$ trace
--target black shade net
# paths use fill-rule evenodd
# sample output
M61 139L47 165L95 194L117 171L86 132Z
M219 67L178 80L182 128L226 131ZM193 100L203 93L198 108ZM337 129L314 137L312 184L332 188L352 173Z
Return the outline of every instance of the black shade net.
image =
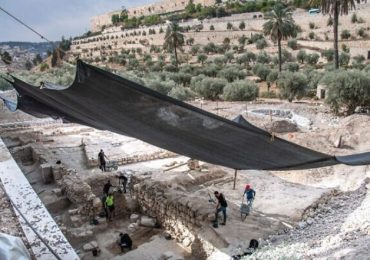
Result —
M270 170L303 169L327 166L343 163L350 165L357 165L370 164L370 153L337 157L314 151L298 145L276 137L272 139L270 133L254 126L240 116L235 121L231 121L172 98L128 80L78 60L76 77L71 87L64 87L46 84L41 88L30 85L15 77L12 83L19 94L17 108L29 114L39 117L49 116L61 118L67 121L81 124L133 137L154 145L185 156L203 161L236 169L255 169Z

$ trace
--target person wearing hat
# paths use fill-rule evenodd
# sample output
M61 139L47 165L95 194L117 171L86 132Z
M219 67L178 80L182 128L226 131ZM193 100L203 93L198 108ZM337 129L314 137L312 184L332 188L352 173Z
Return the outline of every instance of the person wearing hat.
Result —
M246 184L244 194L243 192L243 196L246 196L247 204L250 204L250 207L252 207L252 204L254 200L256 194L255 190L252 189L250 184Z

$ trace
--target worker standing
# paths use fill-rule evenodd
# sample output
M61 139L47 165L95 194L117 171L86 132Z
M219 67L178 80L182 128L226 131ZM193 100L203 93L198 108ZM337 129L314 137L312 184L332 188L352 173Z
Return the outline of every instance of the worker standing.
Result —
M99 168L104 172L106 172L106 163L105 159L109 160L109 158L105 155L103 150L101 149L98 155L99 161L100 165L99 163Z
M112 193L109 193L107 197L106 198L105 202L105 206L107 209L108 214L107 216L109 221L112 221L112 218L114 215L115 208L114 203L114 198Z

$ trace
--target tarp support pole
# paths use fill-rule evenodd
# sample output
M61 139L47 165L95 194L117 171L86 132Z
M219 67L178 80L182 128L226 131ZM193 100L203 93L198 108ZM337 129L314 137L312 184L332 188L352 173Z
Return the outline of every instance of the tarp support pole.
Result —
M237 169L235 169L234 178L233 190L235 190L236 184L237 173Z

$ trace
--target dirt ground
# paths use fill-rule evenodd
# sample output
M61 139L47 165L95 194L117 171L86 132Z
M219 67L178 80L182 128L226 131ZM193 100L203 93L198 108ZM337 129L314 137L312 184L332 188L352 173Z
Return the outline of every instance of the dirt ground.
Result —
M364 182L370 175L367 166L350 167L343 165L300 171L271 172L259 171L238 171L235 191L233 187L234 170L219 168L226 172L226 176L219 182L206 187L195 184L186 188L190 196L209 209L215 206L208 202L208 193L218 190L224 193L230 204L228 226L212 229L211 224L204 229L211 237L224 239L223 246L214 252L213 259L224 259L246 248L251 238L258 238L262 245L267 245L258 253L262 258L275 255L283 257L288 254L295 242L303 241L297 252L297 259L306 256L310 258L318 254L322 257L335 257L334 251L325 251L324 242L317 246L312 244L305 233L319 241L327 239L327 229L320 220L328 217L334 224L337 218L349 219L341 223L342 229L331 231L332 236L345 232L349 234L346 239L338 238L335 246L340 246L347 241L361 244L357 246L350 246L350 251L342 251L341 256L356 256L356 250L365 251L363 235L368 233L369 221L366 208L369 198ZM319 102L305 101L297 103L289 103L277 100L261 100L254 102L223 102L193 101L192 104L224 117L232 119L241 113L248 121L264 129L273 122L282 120L293 121L288 118L258 114L254 110L288 110L309 121L308 125L298 126L298 131L277 134L278 136L310 148L323 152L340 155L368 151L370 146L369 136L370 118L366 115L355 115L345 118L339 118L331 114L326 106ZM92 178L101 174L99 168L87 166L87 159L81 144L81 140L95 140L91 147L98 149L100 140L110 154L120 154L123 148L125 153L133 154L151 151L151 146L134 142L130 139L75 125L62 125L56 129L45 127L27 127L28 130L9 133L2 128L1 135L11 151L17 148L17 139L27 140L27 132L42 131L44 142L37 143L38 151L44 159L53 163L59 159L68 167L73 168L85 179ZM137 248L123 256L119 255L116 259L143 259L152 254L153 259L158 259L163 252L170 251L189 259L188 252L172 240L168 242L161 237L162 230L150 230L142 229L137 237ZM186 157L179 156L165 159L153 160L120 166L119 170L129 169L138 172L150 171L152 180L172 183L174 189L181 188L181 180L190 179L199 173L189 172L186 165L164 173L165 166L175 162L179 163L186 162ZM130 221L125 217L102 232L95 234L93 239L104 249L100 259L109 259L120 253L113 246L118 233L125 229ZM246 183L251 183L257 193L253 212L243 223L240 219L239 207L241 202L241 194ZM46 200L47 191L56 187L42 184L37 164L23 166L25 173L42 199ZM3 109L0 114L1 125L32 120L39 121L20 112L12 113ZM359 202L351 205L351 209L345 209L346 203L350 203L352 196ZM290 236L290 245L282 244L286 236ZM339 148L334 146L340 135L342 142ZM91 252L84 254L84 259L88 259ZM336 216L336 211L341 212L341 216ZM75 248L81 251L80 244ZM114 143L108 139L114 137ZM351 232L358 229L357 233Z

